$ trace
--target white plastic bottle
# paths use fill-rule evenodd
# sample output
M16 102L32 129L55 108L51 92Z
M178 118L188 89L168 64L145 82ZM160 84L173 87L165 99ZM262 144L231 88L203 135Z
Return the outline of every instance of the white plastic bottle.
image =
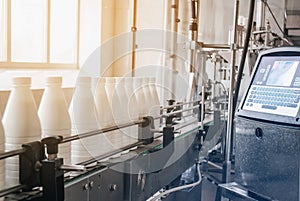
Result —
M39 117L41 122L42 134L43 137L47 137L56 135L60 135L64 137L67 137L71 135L71 123L70 116L68 112L68 109L63 90L62 89L62 77L48 77L46 81L46 85L41 101L38 112ZM71 143L66 143L59 145L59 150L58 157L63 157L65 165L71 163Z
M91 86L91 77L78 77L76 83L75 88L69 109L69 113L71 118L72 128L72 135L79 134L91 131L97 130L99 127L97 119L97 114L94 97L92 93ZM101 136L92 136L94 137L85 138L71 142L71 156L72 164L76 164L92 158L99 155L99 144L101 140Z
M156 81L154 77L150 77L152 78L149 78L149 85L152 98L152 107L150 109L150 116L157 117L160 115L160 102L156 86ZM161 120L157 119L154 121L155 127L156 128L158 128Z
M122 117L123 115L120 108L121 106L122 108L121 103L117 93L116 94L117 79L114 77L107 77L106 80L105 87L108 99L113 116L113 121L111 125L116 125L120 122L122 121ZM118 149L122 147L123 146L123 142L122 133L120 130L115 130L110 133L110 135L108 135L108 139L109 139L114 148L114 149ZM113 157L117 157L120 155L118 154L117 154Z
M37 112L36 104L32 93L30 89L31 81L31 77L14 77L13 80L13 87L8 100L2 120L5 133L5 150L7 151L21 148L21 144L41 140L41 127ZM19 183L19 157L11 157L6 159L5 164L5 170L5 183L6 187L10 187Z
M139 113L137 105L137 100L135 92L134 94L133 78L131 77L127 77L125 83L125 88L128 98L128 104L127 111L130 121L134 121L138 120L139 116Z
M147 110L148 108L146 106L146 100L143 89L143 78L137 77L135 77L133 81L134 83L134 93L136 97L137 101L138 112L139 114L139 118L141 118L145 116L147 116Z
M139 119L139 111L138 111L136 95L135 96L133 85L133 78L131 77L126 77L125 80L125 89L127 94L128 100L128 105L126 108L128 117L131 122ZM134 126L129 127L127 135L133 139L133 140L137 140L138 138L138 125L134 125Z
M112 112L105 88L106 78L102 77L101 76L98 80L98 84L96 86L94 95L95 97L95 103L98 116L98 118L99 128L102 129L111 126L113 126L113 116ZM103 144L103 146L99 146L99 149L100 147L102 153L106 153L112 150L112 145L110 141L109 142L108 137L111 133L112 132L108 132L101 135Z
M148 77L143 77L142 80L143 80L143 84L142 86L144 94L146 100L145 104L146 104L147 111L147 115L150 115L150 110L153 106L154 105L153 100L153 99L150 89L150 82L149 84L150 78Z
M120 78L116 78L117 83L116 88L116 96L119 98L120 102L119 111L121 114L121 118L120 122L117 122L117 125L126 123L130 122L130 117L128 112L129 102L129 97L126 91L125 82L126 84L126 79L122 77L118 77ZM120 129L121 133L122 143L123 141L123 146L125 146L133 143L137 141L136 140L130 136L131 128L129 127L124 128ZM122 153L126 153L129 151L126 151Z
M160 105L160 102L156 86L156 81L155 77L150 77L149 80L150 90L152 95L153 101L155 105Z

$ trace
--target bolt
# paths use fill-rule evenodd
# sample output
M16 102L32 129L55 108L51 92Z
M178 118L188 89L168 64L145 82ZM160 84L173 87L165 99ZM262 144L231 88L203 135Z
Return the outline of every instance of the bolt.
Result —
M89 183L89 187L92 188L93 188L94 184L94 182L92 181L90 182Z
M84 190L88 190L89 188L89 184L88 183L84 185L83 188Z
M116 184L112 184L110 187L110 191L115 191L117 189L117 185Z

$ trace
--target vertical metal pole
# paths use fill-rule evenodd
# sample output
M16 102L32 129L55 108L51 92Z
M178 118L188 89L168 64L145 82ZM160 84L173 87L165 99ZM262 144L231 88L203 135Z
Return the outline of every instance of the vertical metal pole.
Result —
M266 0L259 0L257 3L256 20L257 25L255 26L259 29L257 31L261 30L265 30L266 29L265 25L265 21L266 7Z
M177 66L176 62L177 58L177 40L178 30L179 16L178 12L179 6L179 0L170 0L171 2L170 8L169 6L168 9L171 8L171 30L169 36L170 34L170 62L173 72L176 72L177 70ZM176 85L175 82L177 80L172 79L172 92L175 92L176 88L175 90ZM175 93L172 93L172 99L175 99ZM174 76L171 77L174 78Z
M214 52L212 55L213 59L212 57L213 61L213 76L212 91L212 99L216 97L216 89L217 73L217 56ZM213 110L217 109L216 108L214 103L212 102L214 101L211 102Z
M198 0L191 0L192 10L193 15L192 16L192 22L189 28L191 32L191 39L195 46L195 42L197 42L198 38L198 25L197 12ZM191 51L190 66L190 73L195 73L195 64L196 58L195 60L196 54L195 48L197 47L191 47Z
M230 180L231 162L230 158L231 154L231 149L232 143L231 145L232 140L233 122L233 114L234 116L233 109L233 99L235 83L235 70L236 64L235 66L236 61L237 43L237 26L239 11L239 0L235 0L234 10L233 31L234 41L232 45L231 46L232 51L231 58L231 70L230 83L228 113L228 118L227 131L225 149L225 161L224 168L225 174L223 178L227 182L231 181Z
M136 59L136 40L137 24L137 0L133 0L133 23L131 28L132 34L132 70L131 68L132 72L132 77L136 76L135 75Z
M192 83L191 95L189 98L191 101L193 98L197 99L198 91L198 74L195 68L196 64L196 56L197 52L196 48L198 39L198 17L200 4L200 0L190 0L191 2L191 11L192 15L191 19L191 23L189 27L189 29L191 33L191 38L190 53L189 58L190 56L190 67L189 69L190 75L189 79L193 79L192 81L190 80L190 83Z

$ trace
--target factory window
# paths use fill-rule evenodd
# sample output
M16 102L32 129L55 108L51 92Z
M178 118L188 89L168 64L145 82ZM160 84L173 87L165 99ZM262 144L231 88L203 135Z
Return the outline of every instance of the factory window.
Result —
M0 1L0 62L5 60L6 56L6 47L5 42L6 34L5 29L6 31L6 25L5 18L6 12L5 5L5 1L1 0L3 1Z
M0 0L0 67L15 68L26 68L30 67L43 68L77 68L78 48L79 41L78 38L78 32L79 22L78 17L79 13L78 4L78 0Z

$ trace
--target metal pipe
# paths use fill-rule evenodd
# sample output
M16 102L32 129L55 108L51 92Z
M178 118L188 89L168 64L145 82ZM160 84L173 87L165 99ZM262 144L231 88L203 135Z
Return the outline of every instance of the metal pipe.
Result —
M201 63L202 61L201 65L202 69L201 70L201 77L202 81L201 83L202 87L201 92L202 90L201 103L201 128L203 131L204 127L205 110L205 101L206 87L205 89L206 81L205 77L206 71L206 55L205 53L201 53Z
M204 117L205 113L204 114L205 110L204 112L205 108L205 88L203 84L202 87L202 95L201 99L202 97L201 106L201 129L204 130L204 121L205 115Z
M250 0L250 5L249 9L248 22L246 35L244 45L243 51L239 67L238 72L237 80L235 86L233 102L233 114L232 118L234 118L234 114L237 106L238 97L241 83L243 75L244 68L248 52L248 49L252 31L253 19L255 4L255 0Z
M85 166L99 161L107 158L114 155L124 151L132 148L138 146L143 145L143 142L136 142L136 143L125 146L119 149L114 150L108 153L103 154L99 156L83 162L82 162L77 165L83 165Z
M153 117L154 120L162 118L170 117L170 116L175 114L184 112L189 111L194 109L199 108L199 105L198 105L188 108L180 110L179 110L172 112L164 114L158 115L160 116Z
M200 102L202 100L196 100L194 101L193 101L182 103L177 104L164 107L163 107L159 110L164 110L174 108L180 106L187 105Z
M231 181L230 180L231 160L230 161L231 151L231 143L232 137L233 123L232 119L233 113L233 93L235 85L235 71L236 65L237 35L237 27L239 12L239 0L235 0L234 10L233 29L233 43L231 46L232 51L231 58L231 72L230 83L228 113L228 118L227 131L225 149L225 165L224 163L225 170L225 174L223 179L227 182Z
M199 108L198 104L197 106L195 106L185 109L172 112L165 114L162 115L162 117L170 117L172 115L184 112L189 111L194 109Z
M2 197L8 195L12 193L14 193L18 191L20 191L25 188L27 187L24 185L17 185L19 186L15 186L7 189L0 190L0 197Z
M75 135L70 136L63 139L60 143L60 144L67 143L72 141L81 139L94 136L97 135L112 131L136 125L144 122L144 120L137 120L137 121L126 123L109 127L93 131L83 133ZM158 119L162 117L168 117L175 114L191 110L200 107L197 105L193 107L192 107L182 110L175 111L170 113L160 115L156 117L154 117L154 119ZM186 104L191 104L189 103L184 103L181 105ZM190 103L193 103L198 101L194 101Z
M6 152L0 154L0 160L4 160L3 159L19 155L25 152L27 150L24 148L20 149L19 149Z
M136 59L136 42L137 38L136 34L137 30L137 0L133 0L133 23L131 28L132 34L132 64L131 69L132 67L131 72L133 78L135 75Z
M60 143L61 144L85 138L90 137L101 134L112 131L131 126L145 122L142 120L138 120L136 121L119 125L117 125L101 129L84 133L79 134L64 138Z
M257 31L261 30L265 30L265 16L266 6L265 1L267 0L258 0L257 4L256 21L257 25L256 25L258 30Z
M208 44L202 43L202 48L206 48L219 49L230 49L230 46L225 44Z
M171 67L173 70L173 72L177 72L177 61L176 63L177 55L177 48L178 32L179 14L178 12L179 8L179 0L171 0L171 22L170 41L170 59ZM172 86L172 91L175 92L176 88L176 81L174 76L172 76L172 81L171 88ZM172 92L172 96L173 100L175 98L175 94L173 93Z

